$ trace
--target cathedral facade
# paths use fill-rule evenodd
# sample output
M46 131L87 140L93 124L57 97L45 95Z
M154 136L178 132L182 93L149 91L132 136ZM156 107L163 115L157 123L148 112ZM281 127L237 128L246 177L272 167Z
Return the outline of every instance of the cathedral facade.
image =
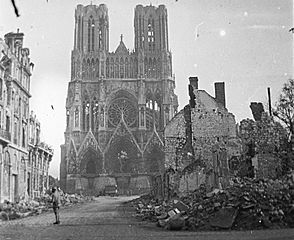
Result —
M175 82L172 72L172 60L168 42L168 32L167 9L163 4L158 7L137 5L134 12L134 50L130 51L124 44L122 34L118 46L114 52L109 52L109 19L106 4L84 6L79 4L75 11L74 47L72 51L71 62L71 79L68 85L68 90L66 102L66 119L65 142L61 147L61 158L60 173L61 187L68 192L81 192L95 194L100 192L107 185L116 184L120 193L138 193L149 190L152 185L152 177L160 172L164 167L163 131L167 123L177 112L178 102L177 97L174 92Z

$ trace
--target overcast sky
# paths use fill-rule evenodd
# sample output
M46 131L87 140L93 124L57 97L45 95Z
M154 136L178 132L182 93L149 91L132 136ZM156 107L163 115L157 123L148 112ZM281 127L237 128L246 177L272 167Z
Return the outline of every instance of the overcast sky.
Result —
M154 5L165 4L168 10L169 32L169 43L173 56L173 71L176 77L176 92L179 98L180 109L188 102L187 85L189 76L199 76L199 87L214 96L213 83L219 81L224 81L226 85L226 95L227 107L235 116L237 122L245 118L253 118L248 105L253 101L267 102L267 87L271 87L273 100L275 102L282 86L292 75L292 34L288 32L292 25L292 0L161 0L138 1L134 0L110 0L102 1L92 0L93 4L105 3L108 7L110 23L110 51L114 51L119 43L120 33L124 35L124 43L131 51L134 47L134 32L133 27L134 9L137 4ZM64 143L65 119L65 103L68 83L70 79L70 54L73 47L74 19L74 12L77 4L89 5L92 1L76 0L15 0L19 9L20 17L16 17L10 0L1 0L0 13L0 35L2 39L7 32L15 31L18 27L25 35L24 46L30 48L31 59L35 66L31 81L31 89L32 97L30 101L31 106L41 123L41 138L54 147L55 154L50 167L50 173L55 177L59 176L60 150L60 145Z

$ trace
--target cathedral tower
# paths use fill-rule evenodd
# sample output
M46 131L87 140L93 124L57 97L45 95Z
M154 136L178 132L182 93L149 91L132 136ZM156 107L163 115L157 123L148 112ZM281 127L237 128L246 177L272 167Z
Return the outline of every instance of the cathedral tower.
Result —
M114 52L109 52L109 25L108 10L105 4L84 6L78 5L75 12L74 44L71 61L72 67L66 103L66 120L65 143L61 147L61 157L60 176L62 188L69 192L81 191L96 194L103 189L105 185L116 184L120 193L137 193L150 190L153 176L164 169L163 136L163 130L168 121L175 115L178 106L177 97L174 93L175 83L172 73L171 53L168 48L167 10L163 4L158 7L137 5L135 9L134 25L135 35L135 47L134 51L129 51L123 41L123 35L121 35L118 46Z
M105 71L105 55L109 49L109 25L108 10L105 4L100 4L99 6L93 5L86 6L78 5L75 14L74 48L72 52L72 80L77 78L84 79L93 79L100 76L103 76Z

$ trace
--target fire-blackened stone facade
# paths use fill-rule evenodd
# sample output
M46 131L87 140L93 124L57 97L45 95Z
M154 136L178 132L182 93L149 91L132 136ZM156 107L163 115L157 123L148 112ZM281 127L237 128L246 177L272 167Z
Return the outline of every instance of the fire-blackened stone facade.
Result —
M123 41L123 36L121 35L119 44L115 52L109 52L109 19L107 6L101 3L99 6L93 5L84 6L78 5L75 12L75 22L74 47L72 51L71 70L71 79L69 83L66 104L66 120L65 143L61 147L61 156L60 177L62 188L69 192L81 192L95 194L104 189L105 185L111 185L116 184L120 193L133 193L151 189L152 176L164 168L163 130L168 121L173 117L177 110L178 104L177 97L174 93L175 83L172 73L172 62L168 44L167 11L163 4L158 7L137 5L134 19L135 47L133 51L129 51Z

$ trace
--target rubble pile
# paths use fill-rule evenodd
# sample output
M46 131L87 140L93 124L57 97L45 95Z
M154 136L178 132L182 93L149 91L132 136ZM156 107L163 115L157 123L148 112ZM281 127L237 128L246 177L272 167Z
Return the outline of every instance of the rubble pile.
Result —
M237 178L232 180L230 186L224 190L216 189L211 192L207 192L204 185L195 191L183 197L166 201L155 201L149 196L139 199L134 202L137 208L137 217L157 222L159 226L169 229L210 230L230 229L239 230L246 230L270 228L294 227L294 173L285 176L283 180L255 180L247 178L241 179Z
M8 201L3 201L5 202L0 204L0 220L4 221L17 219L40 214L47 211L52 210L51 195L49 194L44 194L42 197L34 200L21 200L16 203L12 203ZM85 196L77 194L61 194L61 202L62 206L70 206L74 204L81 203L93 200L93 197Z

